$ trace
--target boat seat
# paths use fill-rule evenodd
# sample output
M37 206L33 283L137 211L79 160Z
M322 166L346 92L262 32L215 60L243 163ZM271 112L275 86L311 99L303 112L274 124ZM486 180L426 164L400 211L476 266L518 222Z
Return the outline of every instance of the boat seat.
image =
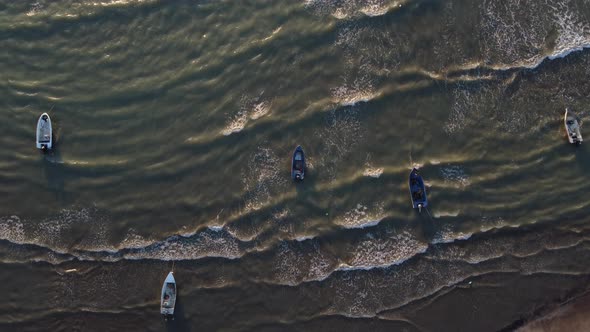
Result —
M295 170L302 171L303 169L303 162L298 160L297 159L294 166Z

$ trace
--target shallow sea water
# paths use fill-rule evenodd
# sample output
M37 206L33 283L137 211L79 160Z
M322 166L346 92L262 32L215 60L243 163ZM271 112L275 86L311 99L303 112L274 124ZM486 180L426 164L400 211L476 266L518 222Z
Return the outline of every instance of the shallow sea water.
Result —
M590 3L581 0L503 1L432 0L178 1L103 0L0 1L0 105L2 144L0 155L0 287L7 300L0 303L0 330L39 331L336 331L495 331L516 329L538 315L587 291L590 272L589 182L590 150L567 145L562 123L564 108L571 107L583 121L589 119ZM158 313L160 284L172 268L180 288L175 322L164 323ZM420 167L431 200L428 212L412 211L406 180L411 167ZM55 150L43 156L34 147L34 125L41 112L49 112L54 124ZM309 169L305 182L294 185L288 176L292 151L299 143L306 151Z

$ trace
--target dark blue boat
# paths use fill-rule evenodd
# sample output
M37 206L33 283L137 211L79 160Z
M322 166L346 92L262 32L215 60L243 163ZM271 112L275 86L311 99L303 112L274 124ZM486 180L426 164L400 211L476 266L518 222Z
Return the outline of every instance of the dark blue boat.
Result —
M417 169L413 168L409 176L409 186L413 207L414 208L418 208L420 212L422 208L428 206L425 187L423 179L419 174Z
M297 146L293 153L291 175L292 179L296 181L300 181L304 179L306 168L305 158L303 150L301 146Z

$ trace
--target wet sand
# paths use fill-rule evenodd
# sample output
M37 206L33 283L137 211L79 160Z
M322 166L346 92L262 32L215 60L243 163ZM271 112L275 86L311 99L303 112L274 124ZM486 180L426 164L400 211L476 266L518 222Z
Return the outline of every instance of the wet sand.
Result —
M585 295L576 298L561 305L547 313L542 315L542 317L535 319L527 323L523 326L517 329L518 332L565 332L590 331L590 294L586 293Z

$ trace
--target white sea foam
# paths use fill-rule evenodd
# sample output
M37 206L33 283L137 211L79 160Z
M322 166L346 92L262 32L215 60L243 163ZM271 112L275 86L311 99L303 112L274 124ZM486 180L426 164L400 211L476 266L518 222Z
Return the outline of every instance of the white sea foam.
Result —
M189 238L177 236L173 236L163 241L154 244L140 250L125 252L123 256L127 259L148 259L171 260L183 260L198 259L206 257L221 257L231 259L235 259L240 257L244 254L240 248L239 241L224 231L215 231L210 230L206 231L200 232Z
M288 177L285 176L284 167L282 167L281 160L275 152L271 148L259 146L248 163L248 168L242 176L245 192L247 193L245 210L249 211L259 209L267 203L286 186Z
M226 127L222 130L222 134L226 136L239 132L244 129L248 121L248 113L246 110L240 109L236 114L232 115Z
M369 269L377 267L383 267L400 264L409 259L417 255L425 252L429 245L421 241L414 235L406 231L396 233L392 233L388 236L370 237L365 237L350 250L351 256L350 260L344 263L348 269L354 268L359 269Z
M455 183L462 187L465 187L471 184L470 178L463 167L458 165L447 165L440 168L440 171L445 181Z
M143 248L152 244L153 244L153 241L147 239L138 234L136 230L132 228L130 228L127 233L124 239L120 242L120 248L133 249Z
M498 66L498 69L508 69L516 67L514 66L532 69L538 67L546 58L551 60L564 57L574 52L590 47L590 25L583 20L573 8L570 1L556 1L528 3L514 2L501 2L485 0L483 7L483 19L484 42L502 52L503 58L507 60L505 64ZM554 26L557 26L558 34L554 47L549 54L544 53L544 47L545 39L552 25L545 21L548 17L553 19ZM505 12L512 13L516 12L520 15L506 15Z
M458 227L450 224L446 224L439 228L432 241L430 242L433 244L447 243L451 243L457 241L466 240L472 237L476 232L463 230ZM477 233L485 233L498 228L506 227L507 225L504 219L499 217L492 217L485 216L481 217L480 226Z
M106 1L102 1L92 2L91 5L96 6L104 7L121 6L126 6L132 4L149 3L157 1L158 0L110 0Z
M107 228L109 221L94 208L84 208L82 209L63 209L56 215L31 225L25 230L19 216L0 217L0 238L16 244L29 244L43 247L48 250L43 257L34 258L38 260L59 263L70 256L60 257L60 254L71 255L83 260L117 261L121 259L160 259L164 260L187 259L197 259L205 257L212 257L237 258L243 255L239 240L233 237L222 228L213 226L204 231L172 236L160 241L145 238L137 233L132 227L118 245L108 242L112 237ZM74 244L67 242L74 227L78 228L83 227L89 230L82 239Z
M211 225L207 227L209 228L207 229L213 230L211 231L217 232L222 231L224 226L222 225Z
M385 15L392 10L399 8L408 3L410 1L404 0L350 0L339 1L337 0L304 0L305 6L319 15L331 15L338 19L344 19L361 15L364 15L372 17Z
M559 33L553 53L547 57L550 59L562 58L573 52L582 50L590 47L590 25L581 18L578 12L571 9L567 2L559 2L556 7L552 7L554 11L555 20L557 24Z
M84 208L80 209L63 209L57 214L30 225L25 229L23 221L17 216L5 217L0 217L0 238L16 244L29 244L47 248L49 250L59 254L67 254L73 249L91 251L97 251L116 252L117 250L110 245L107 240L107 235L106 221L105 217L100 215L95 208ZM86 236L76 243L68 242L71 238L69 235L74 227L83 227L88 230Z
M305 235L297 237L294 239L299 242L303 242L314 239L316 237L313 235Z
M249 96L243 96L240 100L239 110L234 114L229 117L228 123L221 133L226 136L242 131L250 120L254 121L263 117L269 113L271 109L271 102L267 100L262 100L262 93L260 96L253 98Z
M252 120L256 120L266 115L270 112L270 102L264 101L253 104L253 107L250 112L250 117Z
M385 217L384 204L382 203L378 203L373 205L370 209L366 206L362 204L359 204L354 208L346 212L344 216L343 220L338 222L342 227L350 229L371 227L377 225Z
M365 169L363 172L363 176L378 178L383 174L384 168L380 167L376 167L372 165L371 159L371 155L367 153L367 156L365 164Z
M275 256L273 259L273 268L272 272L274 279L279 281L280 284L295 285L304 282L322 280L334 271L334 259L319 246L317 242L311 240L304 242L281 242L277 248Z
M432 213L432 214L434 218L449 217L457 217L460 213L460 211L458 210L447 211L441 210L437 210Z
M374 178L378 178L383 174L384 168L368 167L363 171L363 176L371 177Z
M327 115L327 123L325 127L316 132L322 143L322 149L321 158L318 162L323 172L326 172L329 179L336 179L338 170L343 164L341 161L349 155L364 137L365 133L365 129L359 119L358 111L354 108L329 112Z
M470 111L472 111L475 106L472 93L468 90L460 89L454 89L453 92L453 103L452 108L447 121L445 124L444 129L448 134L456 133L461 131L465 128L466 124L466 118Z
M349 83L345 81L343 85L331 90L334 101L343 106L353 106L358 103L363 102L367 102L377 97L372 80L367 76L353 78L353 82Z
M470 238L474 234L471 232L465 232L460 230L456 230L452 225L446 224L438 229L431 243L434 244L452 243L456 241L466 240Z
M7 240L14 243L21 244L25 243L25 234L22 221L18 216L14 215L8 217L0 217L0 239Z

